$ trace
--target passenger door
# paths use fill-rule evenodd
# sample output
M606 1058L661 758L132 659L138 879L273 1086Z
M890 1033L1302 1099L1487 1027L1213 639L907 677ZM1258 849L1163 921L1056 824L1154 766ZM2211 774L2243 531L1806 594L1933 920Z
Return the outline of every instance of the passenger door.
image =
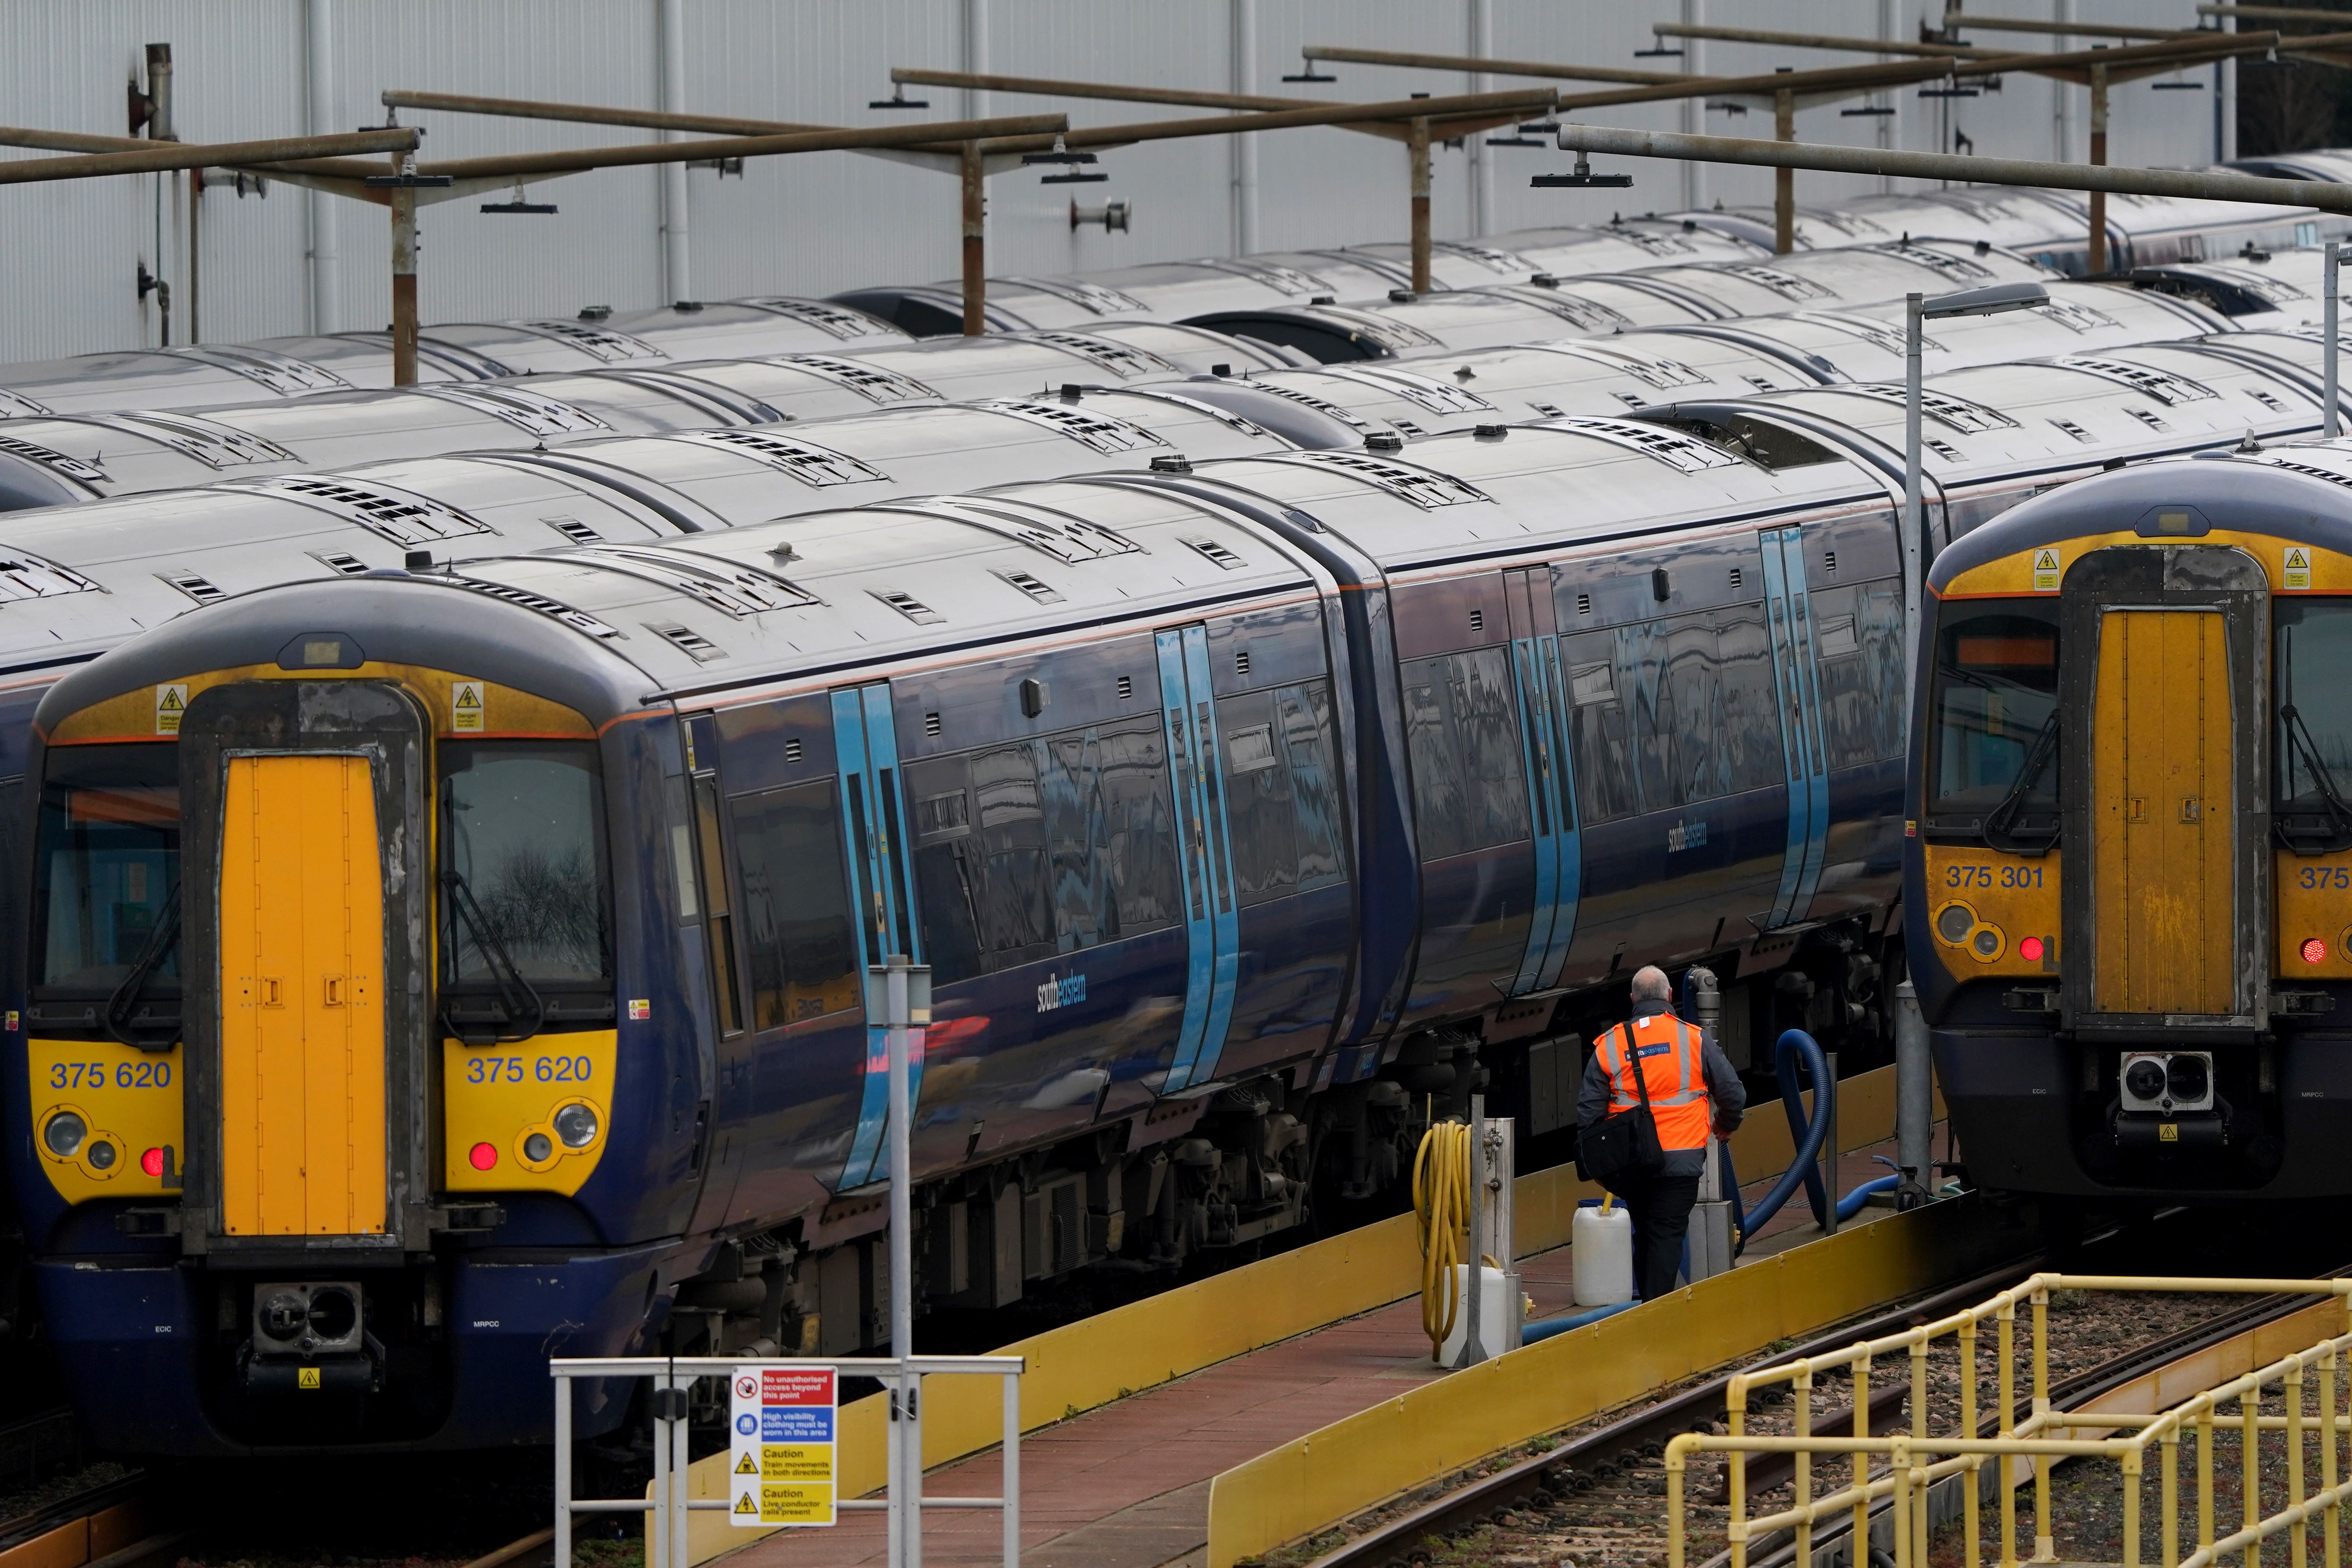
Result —
M859 976L894 953L904 953L913 963L924 963L913 901L889 685L880 682L833 692L833 713L845 841L856 908L853 924ZM887 1041L880 1020L867 1017L867 1050L856 1126L838 1186L845 1191L878 1180L885 1163L884 1131L887 1104ZM916 1028L909 1039L910 1092L919 1104L924 1030Z

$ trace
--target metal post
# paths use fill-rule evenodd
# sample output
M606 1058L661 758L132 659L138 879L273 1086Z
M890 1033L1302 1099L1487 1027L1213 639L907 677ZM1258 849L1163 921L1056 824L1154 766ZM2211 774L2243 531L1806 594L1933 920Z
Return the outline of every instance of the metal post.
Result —
M1246 133L1231 137L1234 183L1233 255L1244 256L1258 250L1258 162L1255 138ZM1229 0L1232 51L1231 84L1234 95L1255 95L1256 90L1257 0Z
M1474 237L1499 231L1502 226L1496 221L1493 181L1494 155L1487 151L1483 137L1474 136L1467 139L1470 182L1470 232ZM1468 0L1467 29L1470 56L1483 58L1492 55L1492 0ZM1493 79L1486 72L1473 72L1466 86L1473 94L1491 90Z
M1705 1163L1690 1226L1687 1278L1691 1283L1728 1271L1732 1266L1733 1236L1730 1202L1723 1189L1720 1144L1710 1130L1705 1148ZM1695 966L1685 975L1684 991L1693 1024L1699 1029L1704 1043L1711 1047L1717 1040L1721 1011L1721 994L1714 972Z
M2090 73L2089 163L2093 165L2105 165L2107 162L2108 109L2108 82L2105 66L2093 65ZM2105 192L2094 192L2090 194L2087 271L2095 277L2107 270Z
M690 218L689 179L685 163L673 163L663 165L661 191L665 296L672 304L693 300L689 249ZM685 82L684 0L659 0L660 109L670 113L683 112L686 103ZM660 133L666 142L685 139L675 130Z
M1780 168L1775 174L1775 254L1785 255L1792 253L1794 246L1794 214L1793 169ZM1788 89L1775 93L1776 140L1784 142L1795 142L1794 93Z
M554 1463L553 1568L572 1568L572 1550L573 1479L571 1437L571 1378L558 1373L553 1380Z
M1518 1326L1525 1317L1519 1274L1515 1266L1515 1194L1516 1156L1513 1121L1507 1117L1484 1120L1479 1125L1478 1138L1483 1146L1485 1165L1485 1244L1474 1249L1495 1257L1505 1299L1506 1342L1494 1350L1496 1355L1517 1347Z
M1925 561L1922 507L1922 380L1923 294L1915 291L1906 296L1903 559L1906 604L1905 632L1905 670L1916 670L1920 618L1923 613ZM1910 719L1906 704L1904 714L1906 742Z
M1897 1209L1907 1210L1929 1203L1935 1191L1932 1177L1933 1071L1927 1032L1913 984L1907 979L1897 985L1895 995L1897 1162L1904 1174L1898 1192Z
M2328 241L2326 247L2323 272L2324 295L2323 332L2323 435L2330 439L2341 435L2338 321L2340 241Z
M976 337L984 334L985 250L985 195L983 158L978 141L965 141L961 147L963 335Z
M1823 1227L1825 1234L1834 1235L1839 1229L1838 1207L1840 1197L1838 1170L1840 1150L1838 1119L1838 1053L1825 1052L1825 1081L1815 1088L1815 1104L1817 1114L1822 1113L1823 1095L1827 1096L1827 1131L1823 1142L1825 1215Z
M320 334L332 333L343 327L340 301L335 203L341 198L315 188L308 194L310 234L310 331ZM336 111L331 0L305 0L309 129L313 135L331 134L339 120Z
M692 1560L688 1531L690 1514L688 1504L690 1488L688 1394L695 1376L671 1373L661 1380L669 1390L671 1459L669 1468L669 1568L686 1568Z
M187 343L194 345L201 342L200 327L200 216L204 186L204 169L197 168L188 171L188 252L186 265L187 290Z
M1418 116L1409 122L1408 149L1410 162L1412 289L1417 294L1431 290L1431 150L1429 120Z
M1456 1371L1489 1359L1482 1335L1484 1264L1479 1250L1485 1181L1483 1141L1478 1134L1484 1121L1484 1095L1472 1094L1469 1115L1467 1208L1465 1244L1467 1270L1465 1308L1467 1315L1464 1342L1454 1365Z
M1020 1385L1018 1376L1003 1376L1004 1434L1002 1447L1003 1543L1003 1568L1020 1568L1020 1430L1021 1423ZM556 1568L568 1568L567 1564L558 1564Z
M647 1568L671 1568L667 1524L671 1494L669 1481L669 1447L665 1428L667 1377L657 1373L652 1378L651 1402L654 1416L652 1497L654 1505L650 1531L650 1552Z
M393 384L399 386L412 385L417 382L417 291L415 264L415 228L416 194L414 186L399 185L388 190L392 239L392 315Z
M898 1479L890 1494L899 1518L899 1552L895 1568L919 1568L922 1462L919 1423L920 1379L908 1368L915 1352L912 1340L911 1157L910 963L905 954L891 954L886 968L886 1020L889 1104L886 1123L889 1160L889 1280L892 1353L901 1368L892 1397L896 1425L894 1438L901 1452Z

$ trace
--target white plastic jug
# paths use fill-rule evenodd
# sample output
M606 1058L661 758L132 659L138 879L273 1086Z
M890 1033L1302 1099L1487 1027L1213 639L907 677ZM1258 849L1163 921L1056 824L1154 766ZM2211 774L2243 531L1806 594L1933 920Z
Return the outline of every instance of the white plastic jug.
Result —
M1524 1314L1514 1310L1508 1279L1502 1270L1482 1267L1480 1313L1482 1348L1489 1358L1519 1348L1518 1329ZM1458 1304L1454 1329L1439 1350L1439 1365L1453 1367L1466 1339L1470 1319L1468 1269L1466 1265L1454 1265L1452 1269Z
M1612 1204L1606 1208L1597 1205L1578 1207L1571 1224L1572 1288L1576 1303L1581 1307L1611 1305L1633 1300L1634 1293L1633 1229L1630 1213L1621 1205Z

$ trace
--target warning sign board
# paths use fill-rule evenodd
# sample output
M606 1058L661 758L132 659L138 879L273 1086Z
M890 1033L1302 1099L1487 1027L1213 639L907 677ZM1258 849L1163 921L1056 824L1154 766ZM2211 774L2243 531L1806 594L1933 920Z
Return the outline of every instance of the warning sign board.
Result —
M456 733L478 732L484 729L484 701L482 682L460 677L452 682L451 692L452 711L451 731Z
M739 1366L730 1382L730 1519L733 1525L750 1528L829 1526L835 1523L837 1378L832 1368Z
M2287 546L2284 551L2282 588L2285 590L2307 590L2311 587L2310 552L2306 546Z
M177 735L189 700L186 683L167 683L155 686L155 733L162 735Z
M2033 591L2039 593L2054 593L2060 590L2061 564L2060 551L2053 547L2039 547L2033 552Z

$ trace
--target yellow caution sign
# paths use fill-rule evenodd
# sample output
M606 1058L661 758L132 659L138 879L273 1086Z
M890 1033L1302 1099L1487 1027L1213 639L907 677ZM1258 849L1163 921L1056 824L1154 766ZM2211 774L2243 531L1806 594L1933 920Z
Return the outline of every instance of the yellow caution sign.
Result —
M731 1511L733 1514L757 1517L761 1510L747 1489L739 1497Z
M838 1385L834 1368L750 1363L735 1368L730 1410L731 1471L735 1477L758 1477L756 1487L737 1481L738 1500L730 1509L730 1524L746 1528L831 1526L836 1523Z
M298 1387L303 1389L318 1389L322 1387L321 1375L321 1369L315 1366L302 1366L298 1369Z
M188 700L188 690L186 683L167 683L155 686L155 732L159 735L178 735Z
M2311 586L2309 548L2299 546L2287 546L2284 552L2282 588L2285 591L2308 590Z
M451 689L452 716L451 731L457 733L480 732L484 728L484 689L481 681L461 678L453 682Z
M758 1475L759 1466L748 1451L740 1456L739 1460L734 1468L734 1473L740 1475Z
M2035 550L2033 563L2033 592L2047 593L2059 591L2061 573L2061 552L2053 547L2042 547Z

